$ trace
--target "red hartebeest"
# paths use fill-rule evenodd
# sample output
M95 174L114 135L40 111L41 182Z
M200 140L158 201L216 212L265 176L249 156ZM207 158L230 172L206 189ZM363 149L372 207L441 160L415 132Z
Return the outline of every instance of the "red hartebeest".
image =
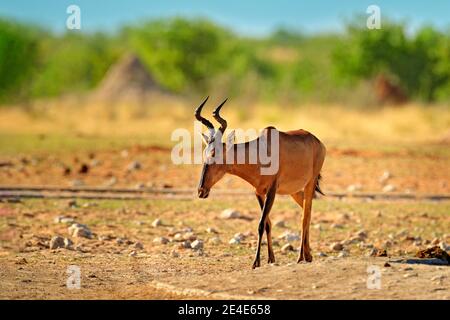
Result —
M316 191L323 194L319 187L320 173L324 160L326 152L325 146L312 134L303 130L299 130L284 132L279 131L273 127L268 127L264 129L259 137L255 140L239 144L234 144L234 131L228 135L226 143L222 143L221 138L227 127L227 121L220 116L220 111L226 100L215 109L213 116L220 124L219 130L215 130L211 122L201 116L201 111L208 98L195 110L195 118L209 129L209 135L202 134L206 144L204 164L198 189L198 197L207 198L210 190L226 173L238 176L250 183L255 189L256 196L262 211L258 229L258 243L253 268L260 267L260 251L262 238L265 230L267 237L269 263L275 262L271 238L271 222L269 216L276 194L289 195L303 208L302 230L301 237L301 246L297 263L303 261L312 262L309 241L309 231L313 198ZM278 170L274 174L266 175L261 174L262 165L259 155L256 163L239 163L236 156L238 150L245 150L245 159L249 159L249 154L259 145L265 145L270 154L273 144L278 142ZM278 141L272 141L272 130L277 132ZM218 150L225 150L218 156L214 153Z

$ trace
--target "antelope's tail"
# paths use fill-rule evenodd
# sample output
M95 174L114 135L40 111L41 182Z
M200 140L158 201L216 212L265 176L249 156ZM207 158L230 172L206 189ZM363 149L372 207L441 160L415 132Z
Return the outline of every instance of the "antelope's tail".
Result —
M320 194L325 196L325 195L322 191L320 187L320 182L322 178L321 174L319 172L319 174L316 181L315 189L316 193L320 193Z

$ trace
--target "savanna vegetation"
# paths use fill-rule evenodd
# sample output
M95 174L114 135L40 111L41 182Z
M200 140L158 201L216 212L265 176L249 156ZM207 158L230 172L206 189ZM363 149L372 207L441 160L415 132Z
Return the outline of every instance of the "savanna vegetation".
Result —
M176 18L160 20L154 20L125 26L115 33L98 33L92 34L70 31L63 34L55 34L39 27L4 19L0 19L0 102L4 104L45 97L53 97L68 93L79 93L94 88L104 76L110 66L124 54L130 52L137 54L158 83L169 91L179 94L192 95L208 92L269 102L286 103L307 102L370 104L370 81L381 73L399 85L412 99L423 102L446 102L450 100L450 34L425 26L413 34L407 33L407 25L400 23L384 23L381 30L368 30L364 23L356 19L348 25L345 33L307 35L288 29L280 29L265 37L254 38L237 34L210 21Z

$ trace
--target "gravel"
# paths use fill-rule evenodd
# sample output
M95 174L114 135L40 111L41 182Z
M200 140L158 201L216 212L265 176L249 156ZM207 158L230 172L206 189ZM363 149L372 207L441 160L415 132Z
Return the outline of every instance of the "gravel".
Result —
M169 243L169 239L168 239L164 237L158 237L154 239L153 242L153 243L160 244L165 244Z
M92 238L92 233L89 228L85 225L84 224L74 223L68 228L69 234L73 236L74 237L81 237L88 238L88 239Z
M289 243L288 243L284 245L283 246L281 249L282 253L283 252L295 251L294 247Z

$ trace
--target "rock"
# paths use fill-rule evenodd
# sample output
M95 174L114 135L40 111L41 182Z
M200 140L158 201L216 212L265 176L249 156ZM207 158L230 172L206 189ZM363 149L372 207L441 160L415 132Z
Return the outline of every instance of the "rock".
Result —
M214 228L210 227L206 229L206 232L212 234L210 233L214 234L216 234L219 232Z
M282 252L286 252L293 251L295 250L293 246L289 243L288 243L284 245L281 249Z
M77 202L75 202L77 201L73 199L68 201L67 202L67 207L70 208L74 208L78 206Z
M169 243L169 239L168 239L164 237L158 237L154 239L153 242L153 243L160 244L165 244Z
M296 241L300 240L300 236L297 234L289 231L285 231L285 232L277 238L282 239L283 239L288 242Z
M444 242L440 242L439 245L440 248L445 251L450 251L450 246L448 245Z
M447 277L444 275L438 275L433 277L432 276L431 281L438 281L438 282L442 281Z
M151 225L154 227L157 227L162 226L162 220L158 218L154 220Z
M365 230L361 230L357 232L356 235L362 242L364 240L367 239L368 235L366 231Z
M192 248L191 247L191 242L188 240L184 241L181 243L181 248L188 249Z
M197 237L193 232L187 232L182 235L182 240L185 240L194 241L198 238Z
M348 257L348 255L349 255L347 251L341 251L338 255L337 257L340 258Z
M145 184L143 183L139 183L135 185L134 188L138 190L146 189L145 188Z
M438 238L434 238L431 242L432 245L439 245L440 241L440 239Z
M68 228L69 234L73 235L71 236L77 237L92 238L92 233L87 226L82 224L76 223L74 223Z
M87 174L89 171L89 167L86 163L82 163L78 171L79 174Z
M315 224L314 223L313 228L320 231L322 230L322 228L321 224Z
M131 251L129 255L129 256L133 257L137 256L137 252L135 251Z
M382 266L385 267L391 267L391 266L388 262L384 262L386 263Z
M127 171L133 171L140 170L142 167L141 163L138 161L134 161L130 163L129 163L126 168Z
M320 252L316 254L318 255L316 256L321 257L327 257L328 255L322 252Z
M73 179L75 180L71 180L69 184L71 185L69 186L76 187L80 187L85 185L83 181L78 179Z
M221 214L220 213L220 218L225 219L237 219L241 218L241 213L236 210L230 208L228 209L223 210Z
M387 192L392 192L396 190L396 187L393 185L389 184L385 186L384 186L382 190L382 192L389 193Z
M341 243L337 242L333 243L330 247L331 250L336 251L340 251L344 249L344 247Z
M386 248L391 248L393 244L393 242L389 240L388 240L384 242L383 247Z
M216 245L221 243L222 242L220 238L218 237L212 237L214 238L210 238L208 241L208 243L210 243Z
M172 250L170 254L171 254L172 257L176 258L180 256L180 255L175 249L173 250Z
M64 248L65 246L64 242L64 238L60 236L55 236L51 238L50 243L50 249Z
M73 242L68 238L64 238L64 248L69 249L71 249L73 244Z
M409 273L402 276L405 278L418 277L418 273Z
M233 238L229 241L229 244L234 245L240 244L241 242L239 239Z
M191 243L191 248L195 250L202 250L204 246L204 242L201 240L195 240L195 241Z
M388 171L384 171L382 175L381 175L379 179L380 183L384 184L385 183L392 177L391 173Z
M55 216L54 222L57 223L71 224L75 223L75 220L73 218L69 217L61 216L57 216L56 218Z
M236 233L234 236L234 238L240 241L241 241L245 240L246 236L242 233Z
M359 184L353 184L348 186L347 189L348 192L352 192L361 191L362 189L362 185L358 183Z
M123 158L127 158L129 155L129 154L128 150L125 149L120 152L120 156Z
M335 223L331 225L331 228L334 229L342 229L345 227L341 224Z
M137 242L134 244L134 248L140 250L144 249L144 247L142 243L141 242Z
M115 185L116 183L117 185L117 178L115 177L111 177L111 178L107 180L104 184L104 186L109 187L111 187Z
M28 261L23 257L17 257L17 260L16 258L15 264L19 265L23 265L28 263Z
M342 213L344 214L341 214L341 219L344 220L350 220L350 215L346 213Z
M283 220L279 220L275 222L274 225L276 227L282 228L286 228L287 226L286 227L286 222Z

